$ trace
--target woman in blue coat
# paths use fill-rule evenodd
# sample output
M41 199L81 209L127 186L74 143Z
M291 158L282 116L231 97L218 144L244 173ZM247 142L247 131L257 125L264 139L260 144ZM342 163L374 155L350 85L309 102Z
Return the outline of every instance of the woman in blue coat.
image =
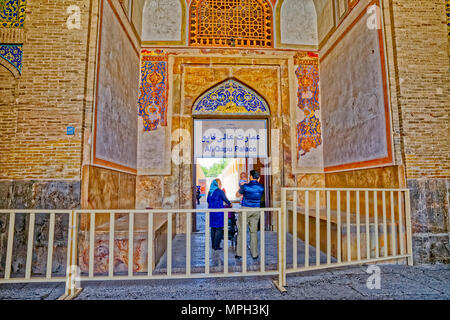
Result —
M219 208L224 208L224 202L229 206L231 206L231 202L227 198L223 190L222 189L222 185L220 179L215 179L211 184L208 195L207 200L208 204L208 208L214 209ZM220 244L222 240L223 236L224 218L224 212L211 212L210 215L211 239L212 243L212 248L215 250L220 250Z

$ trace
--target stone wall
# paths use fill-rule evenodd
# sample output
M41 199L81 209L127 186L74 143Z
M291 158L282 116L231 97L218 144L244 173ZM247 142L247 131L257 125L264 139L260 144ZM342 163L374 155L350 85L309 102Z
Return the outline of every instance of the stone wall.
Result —
M397 74L396 85L401 121L400 133L403 138L403 149L407 182L408 187L411 191L411 203L415 261L420 262L450 262L449 225L449 206L450 146L449 116L450 108L449 100L450 94L449 52L444 1L440 0L393 0L392 5L394 55Z
M0 181L0 209L80 209L80 181L74 180L45 181L39 180L32 180L28 181ZM35 225L32 268L32 273L44 274L46 269L49 224L49 213L40 213L36 215ZM29 224L29 214L17 213L15 219L12 270L12 274L23 274L25 269ZM52 271L58 274L64 274L67 249L68 214L57 214L55 224L54 253ZM0 214L0 277L4 270L6 259L6 251L9 222L9 214Z
M408 179L408 187L411 193L411 206L412 220L413 242L414 260L417 262L433 263L437 262L450 263L450 248L449 233L450 229L449 208L449 199L450 179Z
M33 241L32 274L45 274L46 270L47 252L50 215L45 213L36 214ZM30 214L25 214L17 213L15 218L14 237L11 275L24 275L25 271ZM56 213L55 226L52 269L53 275L64 275L66 268L68 233L69 214ZM5 269L7 241L7 235L9 227L9 215L4 214L0 214L0 277L3 276Z

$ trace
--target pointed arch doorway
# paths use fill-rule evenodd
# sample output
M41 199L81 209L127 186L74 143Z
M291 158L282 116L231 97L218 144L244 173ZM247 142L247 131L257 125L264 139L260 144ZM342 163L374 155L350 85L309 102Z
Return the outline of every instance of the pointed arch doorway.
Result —
M195 101L192 110L193 139L192 143L193 167L193 208L207 208L207 196L211 182L215 178L220 178L228 198L233 203L233 207L240 207L240 198L236 197L236 193L239 188L240 173L245 172L248 180L250 170L258 170L262 176L260 182L265 186L265 193L260 207L271 207L270 191L272 181L269 171L270 109L266 100L250 87L232 77L210 88ZM193 215L193 232L203 232L205 228L203 216ZM272 230L272 217L267 213L265 230ZM197 188L200 188L201 198L197 203ZM211 170L213 166L217 167Z

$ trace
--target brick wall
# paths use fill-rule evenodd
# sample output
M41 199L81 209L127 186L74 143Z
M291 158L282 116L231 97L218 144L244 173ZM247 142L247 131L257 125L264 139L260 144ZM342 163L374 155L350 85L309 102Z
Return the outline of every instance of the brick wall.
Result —
M405 164L407 184L411 192L411 201L414 257L416 262L450 262L450 248L449 233L450 229L449 208L450 164L450 132L449 128L450 94L449 51L444 0L392 0L392 8L394 55L396 74L396 93L398 100L403 160Z
M90 0L48 1L28 0L27 5L24 38L23 72L17 80L2 67L0 74L1 101L0 106L0 138L2 142L0 148L0 179L15 179L19 180L40 179L79 179L82 153L82 130L86 68L89 14ZM67 8L72 5L77 5L81 11L81 29L68 30L66 22L68 18ZM66 136L66 126L75 126L75 136Z
M450 132L449 127L450 97L449 49L448 44L445 8L445 0L393 0L393 15L394 37L396 48L396 59L398 71L398 96L402 121L401 132L403 138L407 179L425 178L450 178Z

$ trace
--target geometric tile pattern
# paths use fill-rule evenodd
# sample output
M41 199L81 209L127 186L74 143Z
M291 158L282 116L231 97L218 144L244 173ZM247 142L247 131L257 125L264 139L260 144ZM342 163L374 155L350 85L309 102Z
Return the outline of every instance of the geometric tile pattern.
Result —
M192 113L195 114L216 114L239 115L247 114L268 115L270 114L270 110L265 100L252 90L243 84L233 79L229 79L209 90L205 93L195 102Z
M26 0L0 0L0 27L5 28L23 28L25 19Z
M450 0L446 0L446 13L447 19L448 33L449 41L450 39Z
M193 0L190 6L190 21L189 34L190 38L189 45L194 46L235 47L272 47L272 9L270 3L266 0Z
M23 45L9 44L0 44L0 56L9 62L18 70L19 74L21 74L22 70Z
M144 127L144 131L152 131L157 129L159 125L162 126L167 126L167 120L168 88L168 56L161 50L153 50L155 51L141 50L141 71L140 94L138 102L139 110L139 114L143 119Z
M321 123L318 114L320 110L319 97L319 75L318 56L312 53L300 53L295 56L295 64L298 66L295 72L298 84L297 99L298 97L298 108L303 111L305 118L297 124L297 153L299 158L307 154L311 149L316 148L322 144Z

